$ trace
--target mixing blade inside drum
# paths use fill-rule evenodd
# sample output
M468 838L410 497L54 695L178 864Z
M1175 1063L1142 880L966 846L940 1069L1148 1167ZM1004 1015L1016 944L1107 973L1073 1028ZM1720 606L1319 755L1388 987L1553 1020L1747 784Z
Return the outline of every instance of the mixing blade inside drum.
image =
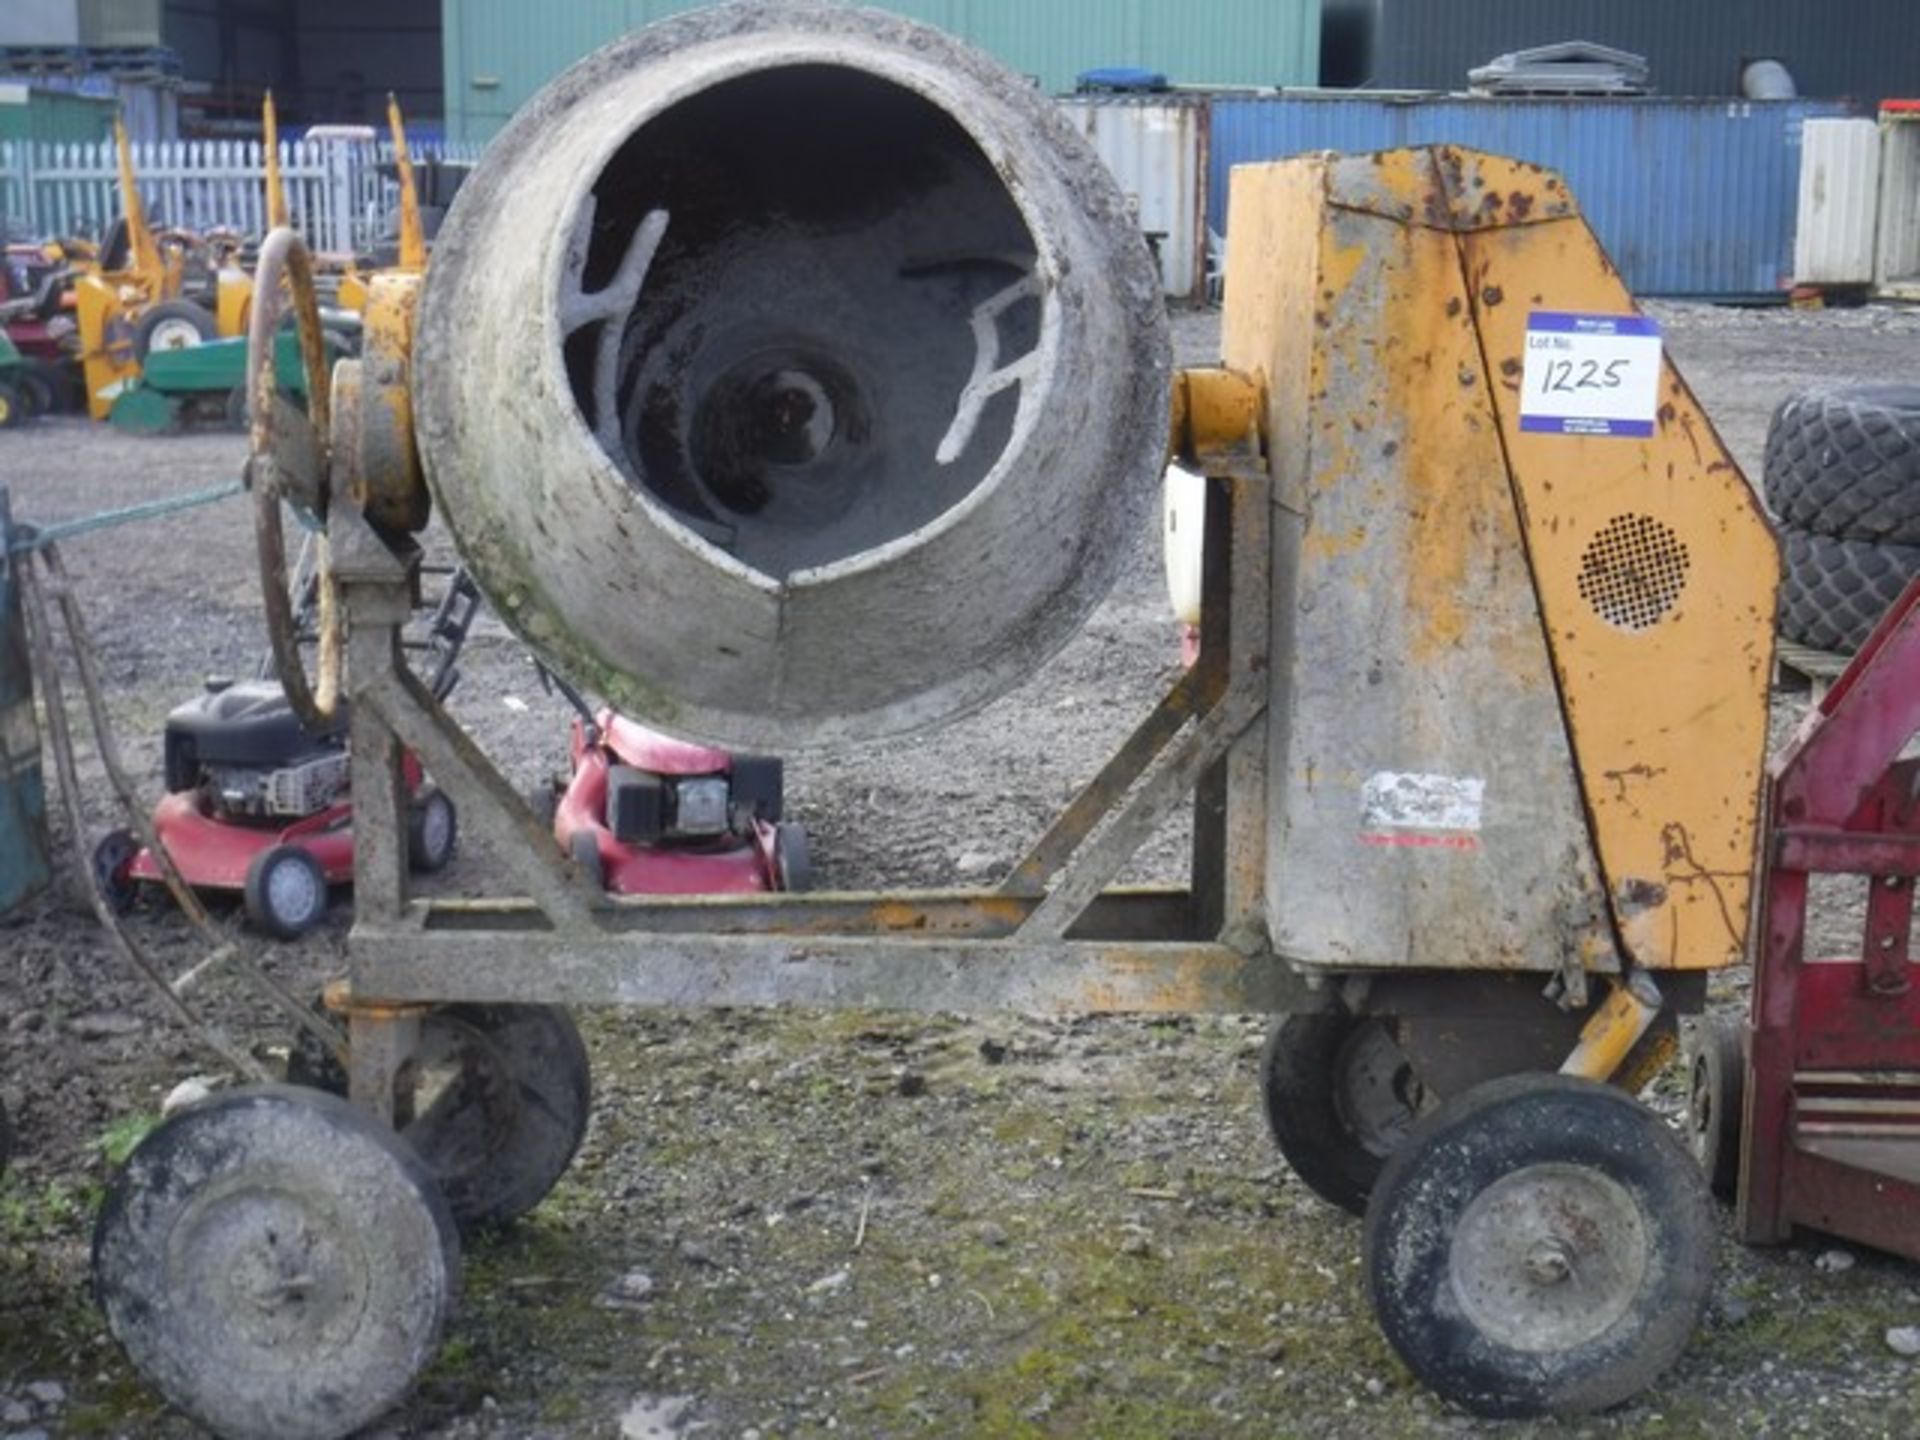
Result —
M562 307L567 378L589 428L631 481L706 539L775 580L871 550L920 529L978 488L1006 454L1045 324L1034 242L1006 185L954 118L905 87L858 71L809 64L762 71L716 85L666 110L625 141L583 201L567 258Z

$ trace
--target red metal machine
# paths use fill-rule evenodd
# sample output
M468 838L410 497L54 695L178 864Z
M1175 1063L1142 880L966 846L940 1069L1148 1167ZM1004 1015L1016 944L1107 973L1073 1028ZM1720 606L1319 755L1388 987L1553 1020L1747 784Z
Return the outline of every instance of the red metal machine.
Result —
M1773 764L1769 839L1762 868L1739 1192L1741 1231L1749 1243L1781 1242L1799 1224L1920 1260L1920 1021L1920 995L1912 981L1913 885L1920 872L1920 760L1901 756L1920 729L1920 581L1905 593ZM1810 881L1814 875L1865 876L1869 883L1864 932L1858 954L1832 957L1807 954Z
M571 774L548 793L534 797L537 812L550 813L555 841L603 890L616 895L680 895L797 892L811 888L811 866L804 827L782 820L783 762L678 740L604 707L594 710L576 689L540 666L542 684L559 690L576 711L570 746Z

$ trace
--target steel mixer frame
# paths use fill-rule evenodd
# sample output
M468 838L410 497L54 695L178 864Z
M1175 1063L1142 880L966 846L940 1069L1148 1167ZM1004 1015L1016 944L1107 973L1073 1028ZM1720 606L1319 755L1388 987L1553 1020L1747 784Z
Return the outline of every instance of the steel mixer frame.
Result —
M1267 673L1270 487L1251 435L1240 460L1213 458L1203 651L996 889L671 898L611 896L595 890L554 844L515 789L406 668L398 638L412 606L418 550L380 535L353 506L336 502L330 521L334 572L347 622L357 840L349 983L338 1002L351 1021L351 1095L391 1122L422 1007L453 1002L618 1004L687 1007L785 1004L957 1011L997 1009L1265 1013L1318 1009L1331 1002L1326 986L1265 950L1258 917L1264 868ZM461 802L467 835L501 858L525 898L464 900L410 894L400 756L409 748ZM1197 794L1192 887L1109 887L1143 842Z

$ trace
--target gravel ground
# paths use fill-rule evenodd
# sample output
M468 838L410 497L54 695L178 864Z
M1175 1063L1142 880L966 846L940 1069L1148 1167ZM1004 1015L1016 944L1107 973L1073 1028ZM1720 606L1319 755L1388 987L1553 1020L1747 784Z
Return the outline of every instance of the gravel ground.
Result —
M780 1011L585 1015L598 1095L585 1153L545 1206L507 1234L468 1247L463 1309L417 1395L375 1433L418 1436L849 1435L1912 1434L1920 1430L1920 1384L1884 1332L1920 1322L1920 1270L1813 1239L1764 1253L1723 1238L1711 1315L1676 1370L1631 1406L1576 1426L1483 1425L1425 1395L1378 1338L1363 1295L1357 1225L1314 1201L1273 1153L1258 1113L1254 1070L1264 1027L1254 1019L964 1018ZM216 1073L126 978L69 884L0 924L1 1093L19 1128L19 1153L0 1190L0 1433L176 1437L197 1433L144 1392L103 1332L87 1295L87 1224L112 1160L182 1077ZM973 719L909 743L794 763L790 806L808 824L822 881L837 888L992 881L1152 703L1178 663L1151 536L1144 536L1119 585L1080 638L1029 684ZM66 547L109 676L111 708L130 763L156 793L162 717L208 673L248 673L262 644L246 515L234 501ZM1740 462L1757 474L1768 412L1793 387L1910 370L1920 349L1920 314L1882 309L1809 313L1653 304L1679 361ZM243 443L228 434L144 440L65 420L0 435L0 473L19 516L45 522L187 490L237 473ZM468 649L455 713L519 785L562 765L566 720L503 631L485 621ZM275 971L304 988L340 968L346 905L321 933L272 952ZM133 923L174 964L193 953L180 917L150 904ZM1182 360L1211 358L1218 317L1179 318ZM1176 875L1185 840L1176 828L1141 858L1139 875ZM495 866L471 853L444 880L456 891L486 893ZM236 1004L225 1015L267 1048L285 1041L262 1015ZM1821 918L1838 944L1847 908L1836 898ZM1740 1004L1743 977L1717 982L1717 1004ZM1653 1098L1674 1109L1671 1076Z

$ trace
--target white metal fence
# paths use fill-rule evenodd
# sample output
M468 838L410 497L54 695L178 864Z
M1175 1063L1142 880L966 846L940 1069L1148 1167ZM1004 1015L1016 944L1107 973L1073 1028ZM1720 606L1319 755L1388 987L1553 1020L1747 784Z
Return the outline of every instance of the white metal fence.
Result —
M264 147L256 142L224 141L141 142L133 145L134 166L150 225L205 230L228 226L250 236L265 230ZM76 234L99 238L120 212L117 159L113 143L57 143L16 141L0 143L0 222L11 239L30 239ZM281 143L280 162L292 222L315 249L328 252L365 252L387 231L387 218L397 204L397 186L379 168L392 160L390 143L329 140ZM432 155L451 160L475 159L480 147L445 144L409 148L416 160Z

